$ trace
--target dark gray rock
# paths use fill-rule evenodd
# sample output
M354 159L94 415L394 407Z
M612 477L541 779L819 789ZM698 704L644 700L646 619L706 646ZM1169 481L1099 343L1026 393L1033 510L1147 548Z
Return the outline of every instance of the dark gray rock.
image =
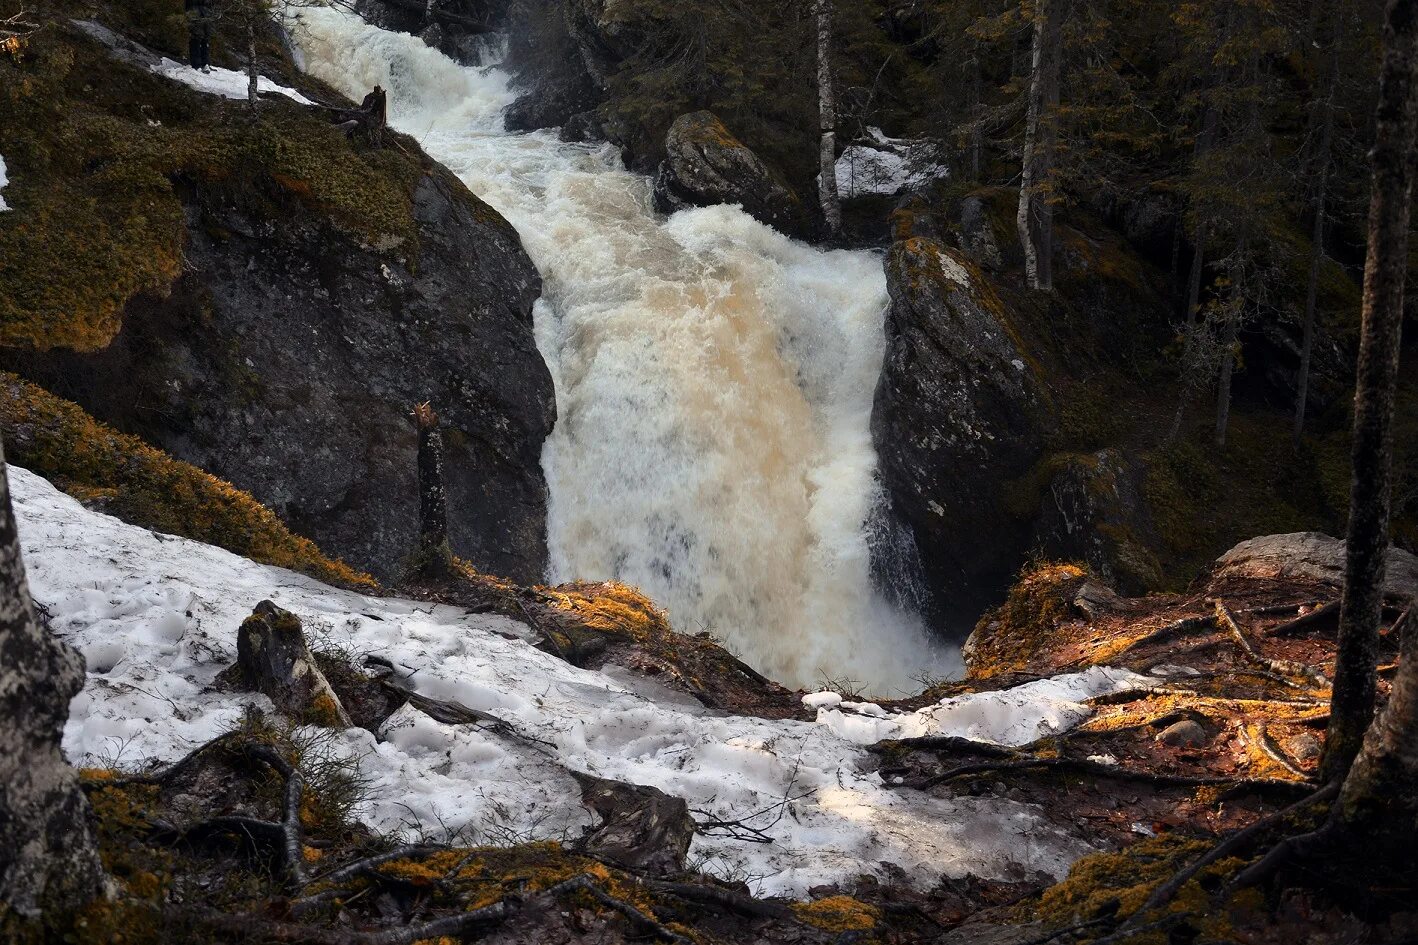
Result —
M719 204L740 204L747 213L785 233L796 235L806 234L809 227L808 215L801 201L788 185L730 132L712 112L701 111L679 116L671 126L665 141L666 157L660 166L655 186L656 205L665 213L689 206L709 206Z
M1046 420L1042 383L1008 331L1003 305L992 286L962 253L931 237L910 236L896 240L886 256L886 273L891 302L886 321L886 353L874 403L872 427L882 478L895 517L907 527L917 548L935 625L944 627L967 616L1007 580L1023 553L1028 528L1004 508L1000 485L1026 473L1041 453Z
M689 847L696 831L696 825L683 799L672 797L655 788L602 779L572 772L582 789L582 804L602 818L602 823L584 836L581 843L588 853L626 868L658 875L669 875L683 872Z
M1152 549L1160 542L1141 489L1145 468L1118 449L1108 448L1093 454L1075 454L1056 457L1056 470L1044 491L1037 520L1035 544L1048 557L1084 563L1107 583L1129 595L1144 594L1162 581L1161 565Z
M540 292L539 278L511 226L440 167L429 162L413 193L417 246L369 246L338 227L328 216L293 205L274 218L248 216L218 190L189 187L182 194L189 224L185 271L166 298L140 297L127 307L123 329L108 349L92 354L27 354L12 367L104 420L244 488L325 550L385 579L397 574L415 544L418 525L414 434L405 417L413 404L431 400L444 422L452 547L479 569L529 583L542 579L545 563L545 485L540 468L541 444L553 425L555 409L551 378L532 340L531 307Z
M243 622L237 633L237 671L244 689L263 693L270 698L278 711L294 721L346 729L353 725L338 697L317 665L309 650L300 618L267 600L257 604L252 615Z

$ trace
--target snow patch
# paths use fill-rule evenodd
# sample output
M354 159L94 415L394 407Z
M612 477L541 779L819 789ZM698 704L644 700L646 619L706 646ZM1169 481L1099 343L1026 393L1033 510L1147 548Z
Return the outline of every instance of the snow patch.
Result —
M1076 700L1139 682L1132 674L1097 670L997 693L961 697L897 717L869 702L819 710L818 722L723 716L696 706L658 701L606 674L577 669L527 644L517 621L405 600L360 595L189 540L154 533L86 508L39 477L12 465L9 478L34 597L50 610L53 630L89 659L88 684L74 700L64 734L65 751L79 765L170 761L234 725L248 704L270 708L265 696L215 691L214 677L234 660L236 629L258 601L268 598L301 616L314 647L332 646L389 660L407 686L434 698L460 700L541 741L528 742L465 726L444 725L406 706L389 719L377 737L357 728L342 733L344 750L358 757L371 792L357 815L374 830L410 837L416 827L451 830L464 843L574 837L591 822L570 770L655 787L685 799L700 820L744 818L773 837L773 844L745 843L710 833L695 838L691 862L710 873L747 880L759 894L800 895L814 885L842 882L894 862L920 884L969 873L995 878L1023 877L1038 869L1058 877L1090 847L1038 807L992 797L940 798L884 786L862 744L880 736L949 731L1014 744L1066 726L1088 714Z
M843 200L875 195L888 196L918 188L948 176L948 169L932 160L933 144L922 140L888 138L879 128L869 128L869 141L850 145L844 148L836 163L839 193Z
M8 211L10 209L3 198L3 191L9 182L7 174L7 168L3 156L0 154L0 212Z
M155 73L186 85L199 91L230 99L243 100L248 96L249 78L246 73L211 65L206 73L188 65L164 57L153 69ZM279 85L264 76L258 76L258 90L283 95L303 105L314 105L312 101L293 89Z
M1090 718L1094 711L1084 700L1132 689L1148 689L1157 681L1127 670L1095 666L1082 672L1031 682L1006 690L968 694L944 700L911 713L892 716L873 705L874 712L847 712L833 708L819 709L818 720L844 738L862 745L884 740L930 736L953 736L1015 748L1068 730Z

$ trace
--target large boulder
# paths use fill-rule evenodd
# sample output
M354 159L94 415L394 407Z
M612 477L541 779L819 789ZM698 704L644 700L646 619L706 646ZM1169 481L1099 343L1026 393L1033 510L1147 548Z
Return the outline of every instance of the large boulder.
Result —
M138 296L125 309L122 329L108 348L91 354L22 352L12 366L52 390L61 390L96 416L245 489L321 547L380 577L396 576L414 545L418 521L414 434L405 417L412 404L431 400L445 421L452 546L481 569L531 582L541 578L545 563L545 489L539 453L556 415L551 378L534 344L530 311L541 284L512 227L441 167L428 163L412 192L415 247L368 244L325 214L292 201L277 219L257 217L225 198L220 188L193 183L180 194L186 218L185 270L166 297Z
M707 206L719 204L737 204L755 218L788 234L804 234L808 228L808 216L801 201L791 188L749 148L736 138L712 112L699 111L679 116L670 127L665 144L667 155L660 167L655 186L656 204L663 212L670 212L688 206Z
M1293 533L1263 536L1240 542L1217 560L1213 573L1213 579L1232 577L1240 578L1281 580L1295 578L1314 580L1338 586L1342 585L1345 567L1345 541L1316 532ZM1388 553L1385 592L1396 597L1418 600L1418 556L1392 546Z
M951 626L1004 585L1023 554L1028 524L1006 508L1000 485L1025 474L1041 454L1047 421L1043 383L1011 330L1007 311L988 279L962 252L906 226L891 247L885 261L890 304L886 319L886 352L874 403L872 429L883 481L894 516L906 526L918 550L933 620L938 626Z

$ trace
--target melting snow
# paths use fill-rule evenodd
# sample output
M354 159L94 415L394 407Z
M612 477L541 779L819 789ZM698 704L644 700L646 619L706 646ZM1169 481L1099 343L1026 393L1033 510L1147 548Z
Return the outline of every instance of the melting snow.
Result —
M89 682L72 704L63 744L73 761L92 764L173 760L234 724L247 704L269 706L264 696L213 691L214 677L234 659L235 630L256 603L267 597L301 616L314 643L389 659L416 691L493 713L545 745L439 723L405 706L388 721L378 737L357 728L342 734L344 748L359 755L372 790L359 815L374 829L409 834L415 826L453 831L465 842L574 836L590 822L569 769L656 787L686 799L701 820L744 818L775 838L770 845L710 835L697 836L691 854L694 865L719 875L747 880L761 894L799 895L813 885L840 881L894 862L922 883L946 874L1009 877L1041 870L1057 876L1089 848L1036 807L989 797L938 798L884 787L861 744L883 735L954 733L1014 744L1073 725L1089 712L1078 699L1147 681L1121 671L1095 670L999 692L961 697L896 717L876 705L817 698L819 721L773 721L715 714L682 698L665 702L652 687L630 687L621 675L580 670L528 645L526 627L505 618L345 591L196 542L150 532L85 508L37 476L12 466L9 474L34 596L50 610L54 631L85 653Z
M933 147L930 143L918 140L889 138L878 128L869 128L870 143L851 144L844 148L836 163L839 192L843 200L874 195L892 195L927 184L948 175L947 169L931 160Z
M164 57L159 64L153 67L154 73L182 83L202 92L238 100L247 99L250 78L244 72L213 66L205 73L190 66ZM258 76L258 91L281 94L303 105L313 105L311 101L293 89L279 85L264 76Z

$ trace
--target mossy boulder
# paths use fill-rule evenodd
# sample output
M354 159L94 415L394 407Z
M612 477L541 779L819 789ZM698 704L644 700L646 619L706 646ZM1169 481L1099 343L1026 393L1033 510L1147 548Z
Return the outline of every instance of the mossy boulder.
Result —
M333 128L324 112L283 99L262 102L260 122L251 122L244 102L228 102L152 74L128 44L115 52L96 30L57 25L31 41L21 56L0 62L0 123L7 129L4 152L15 182L5 192L15 210L0 217L0 362L52 390L61 390L100 419L246 489L296 528L365 569L390 577L413 546L417 522L413 435L403 417L411 404L431 400L446 421L453 546L480 566L531 581L545 565L545 487L538 458L555 413L551 379L532 338L531 309L541 282L511 226L406 137L389 133L382 148ZM262 58L262 65L317 99L348 106L330 90Z
M656 205L667 213L686 206L708 206L718 204L738 204L753 217L788 234L805 235L809 227L807 212L797 194L749 148L733 135L718 117L708 111L698 111L680 116L671 125L665 141L666 159L661 163L655 186Z
M375 582L339 561L328 558L310 541L291 532L275 514L235 486L95 420L76 404L66 401L12 374L0 373L0 434L9 460L54 481L75 497L134 524L212 544L257 561L299 571L336 584L372 589Z

